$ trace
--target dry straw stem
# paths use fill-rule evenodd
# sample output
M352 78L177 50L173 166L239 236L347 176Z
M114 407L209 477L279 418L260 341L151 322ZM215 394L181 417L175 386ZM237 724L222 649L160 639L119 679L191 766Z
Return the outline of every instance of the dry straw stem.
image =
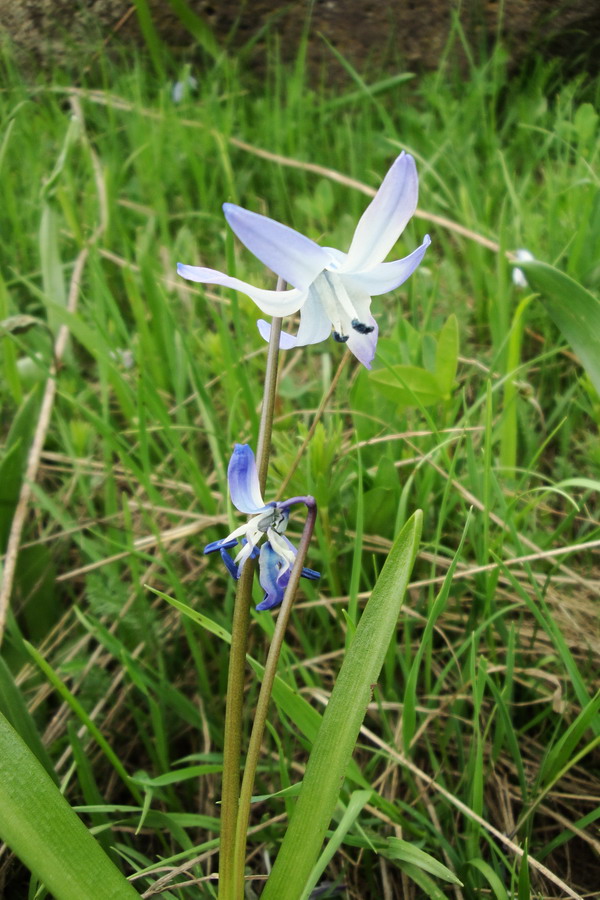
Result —
M0 590L0 645L4 634L23 530L32 494L32 486L36 479L45 442L51 419L57 386L56 375L65 350L69 334L67 326L62 325L59 329L54 346L54 358L45 387L37 425L29 452L21 490L13 518L7 545L3 575ZM92 236L88 245L81 250L76 259L70 282L67 305L68 310L72 315L77 308L81 278L89 253L90 246L97 242L106 227L107 221L107 208L106 193L100 163L86 137L83 113L78 98L71 95L70 100L73 113L80 122L82 136L91 158L94 171L99 201L100 223Z

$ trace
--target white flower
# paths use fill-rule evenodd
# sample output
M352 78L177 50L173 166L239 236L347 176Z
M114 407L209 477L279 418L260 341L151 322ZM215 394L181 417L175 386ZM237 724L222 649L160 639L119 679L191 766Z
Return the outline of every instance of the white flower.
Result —
M427 234L421 245L407 257L391 262L383 262L416 209L418 196L418 178L414 158L403 152L392 165L378 191L359 221L347 253L320 245L294 230L269 218L226 202L223 207L227 221L237 236L255 256L294 288L287 291L264 290L215 270L178 264L178 274L194 282L220 284L240 291L250 297L266 315L281 317L300 311L300 326L296 336L282 332L280 344L283 349L317 343L327 338L333 329L333 337L347 346L366 367L370 368L375 353L378 331L377 324L370 311L371 298L397 288L415 271L431 241ZM271 325L260 319L257 326L264 339L269 340Z
M529 286L525 275L521 268L515 267L512 271L512 279L514 285L520 288L525 288ZM534 261L534 256L527 249L517 249L514 254L515 259L520 262L527 262Z

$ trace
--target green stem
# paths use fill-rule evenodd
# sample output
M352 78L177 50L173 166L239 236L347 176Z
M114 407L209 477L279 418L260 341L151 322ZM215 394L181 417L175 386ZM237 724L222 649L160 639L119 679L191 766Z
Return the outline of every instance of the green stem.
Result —
M315 524L317 511L316 502L308 508L307 518L296 558L284 596L269 650L258 700L245 764L238 809L234 867L234 897L241 899L244 895L244 868L246 848L246 840L255 775L260 755L265 726L272 690L285 633Z
M250 608L255 565L252 560L247 560L238 579L232 625L232 637L229 663L225 721L219 865L219 900L237 900L234 881L234 866L236 827L239 799L245 670L250 620ZM270 452L274 406L276 394L281 318L273 318L269 345L256 458L260 488L264 494ZM285 281L278 279L277 290L284 290Z

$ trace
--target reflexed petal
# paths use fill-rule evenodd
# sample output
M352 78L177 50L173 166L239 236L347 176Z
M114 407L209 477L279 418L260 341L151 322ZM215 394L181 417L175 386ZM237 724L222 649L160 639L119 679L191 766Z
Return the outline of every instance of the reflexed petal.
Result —
M280 336L279 349L290 349L297 346L297 342L296 337L286 332L282 331ZM260 318L257 322L257 326L260 334L266 342L270 342L271 330L271 324Z
M221 557L225 565L229 572L235 580L239 579L240 573L239 567L237 566L232 558L227 551L227 550L222 547L220 550Z
M330 256L324 249L310 239L291 228L276 221L233 204L225 203L223 209L229 225L240 240L256 257L288 283L305 292L314 279L330 262Z
M372 296L383 294L396 288L409 278L421 262L431 241L428 235L426 235L421 246L404 258L393 262L382 263L368 271L343 276L345 283L351 282L357 288Z
M204 550L204 554L209 554L215 551L220 550L223 548L230 548L238 544L237 536L235 539L229 536L227 538L221 539L210 543L205 546ZM245 525L244 528L245 531Z
M238 540L244 536L248 528L248 524L243 524L237 528L230 534L218 541L213 542L207 545L204 550L204 553L209 553L219 549L223 546L228 547L232 547Z
M282 579L282 561L279 555L267 541L261 548L259 559L259 582L265 593L264 600L255 608L259 611L276 608L281 605L286 587L289 580L289 569L286 568Z
M295 289L287 291L276 291L257 288L241 280L209 268L196 267L178 263L177 270L179 275L188 280L200 283L218 284L235 289L249 296L265 314L280 317L293 314L301 307L305 299L305 292Z
M347 258L343 264L342 272L355 272L370 268L384 260L414 213L417 205L418 195L418 178L414 158L403 152L395 161L389 170L375 196L361 217L354 234Z
M302 568L302 576L310 580L316 580L321 577L320 573L313 570L309 568ZM294 546L285 535L281 535L282 538L286 543L293 554L295 559L297 553L296 549Z
M311 288L304 305L301 310L301 316L300 325L296 336L283 332L280 341L280 347L284 349L318 343L324 340L331 334L331 323L324 310L323 305L315 290ZM271 327L263 320L259 320L258 325L259 331L264 340L269 340Z
M231 500L236 508L241 512L252 514L264 511L269 507L264 503L259 485L258 474L254 454L250 446L245 444L235 444L228 468L228 481Z

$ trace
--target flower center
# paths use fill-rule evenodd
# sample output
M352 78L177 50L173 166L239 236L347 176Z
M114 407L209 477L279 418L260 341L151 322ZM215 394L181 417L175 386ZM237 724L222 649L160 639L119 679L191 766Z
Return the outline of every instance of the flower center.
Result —
M277 506L273 506L259 521L256 526L260 532L266 533L270 527L278 534L283 534L287 526L289 515L288 509L281 510Z
M373 331L373 326L360 321L357 311L348 294L341 277L333 272L325 270L317 276L312 286L323 305L324 311L331 322L334 330L333 335L335 340L344 344L348 340L351 328L361 334L367 334Z

